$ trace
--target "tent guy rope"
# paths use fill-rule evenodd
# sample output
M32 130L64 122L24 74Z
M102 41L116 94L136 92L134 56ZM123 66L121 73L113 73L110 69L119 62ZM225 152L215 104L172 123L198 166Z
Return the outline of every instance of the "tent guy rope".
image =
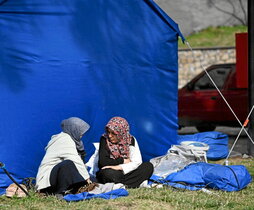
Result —
M241 128L241 129L238 134L238 135L235 140L233 144L229 153L224 162L225 165L228 165L228 159L239 138L241 133L242 133L242 130L248 125L249 119L250 116L254 108L254 105L253 105L244 123Z

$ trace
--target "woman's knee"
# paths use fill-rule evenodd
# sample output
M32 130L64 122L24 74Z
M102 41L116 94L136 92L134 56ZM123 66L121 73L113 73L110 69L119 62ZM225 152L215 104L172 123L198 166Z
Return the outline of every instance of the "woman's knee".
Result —
M147 175L151 176L153 174L154 168L153 164L149 162L145 162L141 164L142 171L145 171Z
M154 170L154 168L153 164L149 162L145 162L148 172L149 170L152 174Z

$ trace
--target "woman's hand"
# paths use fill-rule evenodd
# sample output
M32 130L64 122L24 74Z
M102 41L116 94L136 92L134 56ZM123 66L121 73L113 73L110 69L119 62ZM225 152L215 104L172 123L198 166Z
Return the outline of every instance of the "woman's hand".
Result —
M124 159L124 164L131 162L132 161L128 158L126 159Z
M88 184L91 184L92 182L89 177L86 181Z
M108 169L119 170L123 170L121 166L117 165L113 166L105 166L101 168L104 169Z

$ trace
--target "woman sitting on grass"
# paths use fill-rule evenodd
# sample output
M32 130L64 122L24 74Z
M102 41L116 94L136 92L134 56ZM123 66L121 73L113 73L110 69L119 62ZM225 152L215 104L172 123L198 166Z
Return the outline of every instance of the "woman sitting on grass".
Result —
M63 132L52 136L51 139L46 147L46 153L40 165L36 179L37 190L42 193L64 195L68 190L72 193L77 193L78 189L83 186L91 183L84 161L84 156L85 154L83 142L81 140L82 137L89 128L90 126L85 122L79 118L73 117L62 121L61 125Z
M115 117L110 120L106 126L106 132L102 136L100 140L99 155L99 166L100 170L97 174L97 178L99 182L104 183L112 182L115 183L122 183L129 188L136 188L140 186L140 184L149 179L153 172L153 165L149 162L142 163L142 159L138 144L136 140L129 132L129 125L127 121L123 118L119 117Z

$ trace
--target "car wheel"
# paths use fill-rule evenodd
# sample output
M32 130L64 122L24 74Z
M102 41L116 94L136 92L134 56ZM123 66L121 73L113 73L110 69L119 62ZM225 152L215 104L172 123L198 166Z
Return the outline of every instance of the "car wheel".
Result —
M180 130L185 126L178 125L178 130Z
M215 125L198 125L200 126L196 126L196 128L199 132L214 131L216 127Z

